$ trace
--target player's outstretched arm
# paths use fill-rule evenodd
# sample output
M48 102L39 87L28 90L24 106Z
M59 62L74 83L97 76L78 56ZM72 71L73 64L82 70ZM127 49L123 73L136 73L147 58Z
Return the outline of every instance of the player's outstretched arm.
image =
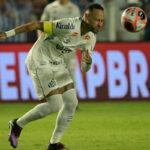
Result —
M25 32L29 32L35 30L43 30L43 22L30 22L30 23L22 25L18 27L17 27L14 29L4 32L0 32L0 39L3 40L4 40L9 37L14 36L17 34L24 33Z
M82 59L81 68L83 72L87 72L91 67L92 61L91 55L90 57L88 50L86 48L85 50L82 54Z

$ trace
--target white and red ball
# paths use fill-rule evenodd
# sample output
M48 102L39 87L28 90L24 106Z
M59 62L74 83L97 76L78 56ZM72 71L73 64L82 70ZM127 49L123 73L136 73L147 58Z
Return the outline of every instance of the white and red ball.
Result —
M127 31L132 32L138 32L142 31L145 27L147 23L147 18L146 14L141 8L137 7L130 7L126 9L125 9L123 13L122 14L121 19L121 23L124 29L125 28Z

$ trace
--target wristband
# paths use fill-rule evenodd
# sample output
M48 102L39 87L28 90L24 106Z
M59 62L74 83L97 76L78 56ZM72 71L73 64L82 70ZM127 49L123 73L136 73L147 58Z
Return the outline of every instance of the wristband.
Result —
M13 28L12 30L5 32L7 37L7 38L12 36L16 35L15 30Z

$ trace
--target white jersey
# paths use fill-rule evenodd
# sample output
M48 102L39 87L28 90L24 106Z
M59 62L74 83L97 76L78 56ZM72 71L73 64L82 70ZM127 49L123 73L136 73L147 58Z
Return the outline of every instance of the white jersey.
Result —
M33 46L30 51L27 58L26 63L29 63L34 65L34 67L38 67L45 64L56 61L60 62L62 60L62 56L65 54L70 53L76 50L81 50L83 53L84 49L88 49L90 55L92 55L92 52L95 45L96 40L95 35L91 32L86 33L86 34L81 36L81 25L82 19L78 17L75 18L72 18L64 19L53 21L45 21L44 24L44 32Z
M51 3L46 6L42 15L41 19L42 21L49 20L56 20L64 18L76 17L80 17L80 11L78 7L74 4L72 2L68 2L66 5L62 5L57 1L55 1Z
M81 16L80 12L79 7L70 1L64 5L60 4L61 3L57 0L47 5L45 8L41 18L41 21L54 20L56 20L66 18L79 17ZM64 55L64 60L67 65L69 71L73 79L75 80L75 76L74 75L76 74L74 74L76 66L75 52L73 53L69 53L68 55ZM67 58L69 57L70 59Z

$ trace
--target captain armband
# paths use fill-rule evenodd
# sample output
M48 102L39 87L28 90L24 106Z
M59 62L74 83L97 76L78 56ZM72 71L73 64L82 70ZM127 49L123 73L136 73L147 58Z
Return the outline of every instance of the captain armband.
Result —
M48 21L44 21L43 25L44 33L46 33L50 35L52 35L53 31L53 28L55 24L52 22Z

